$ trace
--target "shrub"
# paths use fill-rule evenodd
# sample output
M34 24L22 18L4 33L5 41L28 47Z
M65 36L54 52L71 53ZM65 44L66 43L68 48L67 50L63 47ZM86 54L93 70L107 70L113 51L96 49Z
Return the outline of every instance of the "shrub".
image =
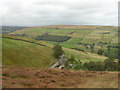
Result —
M69 69L78 70L83 69L83 68L82 64L80 60L78 61L77 59L76 61L73 55L71 55L71 56L68 60L67 65L66 63L66 68Z
M91 62L87 63L84 63L83 67L91 71L103 71L104 67L103 63L101 62Z
M107 58L109 59L107 59L103 62L105 63L104 70L107 71L118 71L118 62L114 62L116 61L113 59Z
M101 49L99 49L98 52L99 55L103 55L104 51Z
M75 59L73 55L71 55L70 59L69 57L69 62L72 63L74 63Z
M90 45L91 53L94 53L94 49L95 45L94 43Z

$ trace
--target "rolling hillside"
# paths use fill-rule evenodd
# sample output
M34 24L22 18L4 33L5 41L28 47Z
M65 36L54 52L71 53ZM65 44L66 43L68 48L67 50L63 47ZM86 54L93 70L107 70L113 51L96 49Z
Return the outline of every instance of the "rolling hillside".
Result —
M20 30L18 30L10 34L27 34L29 38L30 37L35 38L36 36L41 35L47 33L51 35L55 35L64 36L64 35L72 37L76 37L81 39L82 37L82 42L86 42L87 43L92 42L90 43L95 42L97 42L101 40L105 42L106 41L108 41L114 38L118 39L117 38L117 32L118 28L113 26L92 26L84 25L86 26L74 25L52 25L48 26L43 26L37 27L27 28ZM75 38L72 41L77 39ZM116 38L115 36L116 34Z
M26 57L27 61L28 60L34 57L33 61L35 59L36 61L42 58L42 62L51 60L51 64L50 62L48 65L52 64L52 61L54 61L54 58L52 56L52 51L53 53L52 49L53 45L51 44L46 43L46 42L34 40L32 39L28 39L24 37L19 37L7 35L2 36L4 37L3 40L3 63L5 59L6 60L7 60L8 65L9 63L7 59L13 60L12 59L14 58L15 61L17 60L21 60L20 61L24 58ZM63 47L64 52L65 50L65 56L67 57L71 57L69 56L73 55L76 57L74 58L83 62L83 63L85 62L96 61L94 62L104 61L106 57L104 56L100 56L96 54L87 52L84 52L76 50ZM9 50L9 49L14 53L12 54L16 53L15 55L13 56L11 56L11 53L10 54L11 57L9 57L9 54L7 53L11 52ZM18 54L15 52L21 52L20 55ZM27 54L26 56L24 55ZM33 54L32 56L30 55ZM15 59L14 56L16 57ZM33 52L34 50L34 54Z
M3 38L2 41L3 41L2 46L3 44L2 51L2 55L3 61L2 59L3 65L10 65L21 66L30 67L45 68L49 67L50 65L56 61L57 60L53 57L51 52L53 51L48 47L41 46L36 44L22 41L18 40L9 39Z
M101 49L105 52L104 53L103 55L107 55L107 50L109 45L111 48L111 49L109 53L111 53L111 55L117 58L118 48L118 28L113 26L98 26L80 25L50 25L48 26L41 26L37 27L27 28L10 33L11 35L24 37L42 41L52 44L58 43L63 46L63 47L80 51L85 52L91 52L91 45L95 45L94 48L94 53L96 53L97 54L99 49Z
M117 88L118 86L118 72L104 71L85 71L89 69L85 68L81 68L81 66L78 70L72 69L74 70L70 70L65 67L63 70L55 69L50 69L49 67L58 60L53 57L53 51L52 49L55 43L59 43L62 47L64 51L67 58L69 58L73 55L75 59L81 62L85 65L86 62L90 62L92 61L96 63L100 63L104 61L107 57L104 55L100 55L96 54L97 50L102 48L103 50L107 51L107 46L113 45L115 48L109 49L113 51L117 50L116 46L118 38L117 37L117 28L115 27L109 26L111 27L105 26L77 26L54 25L50 26L46 26L27 28L20 30L18 30L9 34L6 34L2 35L2 61L3 65L2 67L3 71L2 74L2 78L3 88L87 88ZM86 48L86 47L94 43L95 44L94 53L90 53L90 48ZM79 62L77 62L79 66L80 66ZM74 67L74 63L73 61L73 65ZM111 41L111 43L108 42Z
M27 27L14 26L2 26L2 34L9 34L7 33L13 32L17 30L20 30L24 28L29 28Z

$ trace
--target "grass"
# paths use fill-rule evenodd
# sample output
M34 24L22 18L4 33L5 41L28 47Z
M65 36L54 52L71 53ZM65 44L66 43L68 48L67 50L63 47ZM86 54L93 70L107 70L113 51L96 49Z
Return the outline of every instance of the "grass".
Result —
M49 44L45 42L37 41L30 39L30 40L31 41L35 42L40 43L46 46L46 47L38 45L34 43L31 43L18 40L13 40L14 38L19 38L18 37L9 36L6 37L10 37L13 38L13 39L9 39L3 38L3 63L6 64L12 65L14 64L21 65L29 67L47 67L51 65L55 60L52 56L52 51L53 53L52 49L53 45L51 44ZM101 61L105 61L103 60L107 57L96 55L98 54L92 54L84 52L78 51L73 49L65 48L63 47L64 52L65 50L65 56L67 57L71 57L69 56L74 55L77 60L81 60L83 62L96 61L94 62ZM22 37L20 38L20 36L19 39L23 39L24 39L29 41L29 39L27 39ZM11 53L8 52L12 51L11 52ZM21 61L22 59L22 63Z
M50 65L56 61L56 59L52 56L52 52L51 48L47 47L39 46L41 45L33 44L28 42L24 42L22 41L9 39L3 38L3 41L2 46L3 44L2 51L3 65L18 65L28 67L46 68L50 66Z
M100 62L98 61L103 62L106 58L107 57L97 55L97 54L87 52L83 52L72 49L67 48L63 48L66 54L64 54L68 57L71 57L69 56L74 55L75 59L78 60L79 60L84 63L87 62L93 61L96 62Z
M65 56L69 57L72 55L74 55L75 59L82 61L83 63L86 62L94 61L96 62L103 61L107 58L106 57L97 55L98 54L89 53L90 51L90 49L88 49L84 46L78 45L78 43L81 43L90 44L102 41L103 42L107 42L112 41L111 45L116 45L118 39L116 35L117 35L117 28L115 27L93 26L77 26L73 27L69 26L60 26L59 25L60 29L54 29L59 26L52 26L52 28L48 26L44 27L37 27L27 28L10 33L13 34L26 34L29 36L27 37L20 37L23 39L29 40L34 42L43 43L43 45L45 45L48 47L43 47L38 45L26 42L16 40L9 40L7 39L3 40L4 48L3 46L4 51L2 52L6 53L3 55L4 62L2 63L9 64L16 64L26 66L32 67L30 66L39 67L47 67L52 64L55 60L52 56L52 50L53 44L55 44L58 42L44 41L46 42L40 41L35 41L34 38L40 35L47 33L51 35L64 35L72 37L72 38L67 41L58 44L62 45L65 52ZM106 53L107 49L107 45L103 45L102 47L100 46L96 46L94 52L97 53L98 49L102 48ZM72 49L70 48L76 48L86 51L84 52ZM113 48L111 52L112 53L116 52L117 51ZM7 54L10 52L10 50L12 55ZM104 34L102 33L106 33L109 32L109 34ZM12 62L10 61L11 59L12 61ZM19 61L23 60L22 61L22 62ZM15 36L14 38L16 38ZM39 64L40 62L40 66Z
M27 37L18 37L12 36L12 38L11 39L5 38L3 38L2 49L2 62L4 66L2 67L3 69L3 78L2 76L3 82L3 87L7 88L14 87L20 87L27 88L25 87L32 88L42 88L46 87L50 88L54 86L56 88L67 88L65 87L72 88L87 88L85 87L92 88L116 88L118 83L117 82L117 73L96 72L86 71L78 71L72 70L74 71L67 70L63 70L53 69L55 70L49 69L36 69L39 68L47 68L53 64L56 60L52 55L53 51L52 50L53 44L56 44L56 42L45 41L45 42L41 41L37 41L33 39L37 36L45 34L43 33L48 33L52 35L62 35L71 36L72 38L65 42L59 44L63 46L63 50L65 51L65 56L67 57L71 57L69 56L74 55L75 59L79 60L83 63L92 61L97 62L103 62L106 58L105 56L101 56L93 53L86 52L88 50L83 46L81 46L76 43L83 43L90 44L95 43L100 41L105 42L107 42L112 41L111 45L116 45L118 39L116 35L117 35L117 28L115 27L94 26L67 26L69 25L64 26L50 25L52 26L35 27L31 28L27 28L20 31L19 30L11 33L12 34L26 34L29 36ZM95 48L95 52L97 52L97 49L102 48L106 50L107 45L102 46L104 47L96 46ZM85 52L79 51L78 50L70 49L71 48L79 48L83 50L85 50ZM110 32L110 34L106 35L100 33L104 33L106 32ZM112 53L116 52L115 49L112 49L111 52ZM18 40L14 40L15 38L24 40L25 41ZM25 40L30 41L35 43L26 42ZM44 46L38 45L37 43L41 44L46 46ZM54 28L60 28L59 30ZM72 34L70 33L73 32ZM30 68L25 68L28 67Z
M81 38L75 37L74 37L69 40L60 44L61 45L64 47L71 48L77 47L78 45L76 44L81 42Z
M38 27L28 28L18 31L13 32L12 34L27 34L29 38L34 38L40 35L42 35L46 33L48 33L52 35L68 36L72 37L71 39L65 42L61 43L61 45L63 45L65 47L70 48L75 46L76 48L76 45L78 42L90 44L95 43L102 41L103 42L107 42L112 41L112 43L118 43L118 38L116 37L117 35L117 27L109 26L82 26L76 25L74 26L70 25L72 26L68 25L69 26L65 25L66 26L62 25L53 25L51 26L44 26ZM110 33L108 34L103 34L107 32L108 32ZM55 28L59 28L60 29L55 29ZM49 43L51 43L50 41ZM81 48L80 46L79 48ZM71 33L72 32L74 33Z
M106 87L111 88L118 88L118 77L117 73L115 74L114 72L112 73L109 72L104 75L100 75L102 76L99 75L98 77L91 78L87 80L86 84L78 86L80 87L78 88L83 88L87 87L92 88L108 88Z

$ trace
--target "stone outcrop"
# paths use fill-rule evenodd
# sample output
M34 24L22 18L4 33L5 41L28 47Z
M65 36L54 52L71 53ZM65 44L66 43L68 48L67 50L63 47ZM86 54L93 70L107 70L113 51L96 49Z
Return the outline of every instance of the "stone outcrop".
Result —
M60 56L60 60L59 58L58 61L51 66L50 68L57 68L61 69L65 67L65 63L66 63L68 59L64 56L64 54Z

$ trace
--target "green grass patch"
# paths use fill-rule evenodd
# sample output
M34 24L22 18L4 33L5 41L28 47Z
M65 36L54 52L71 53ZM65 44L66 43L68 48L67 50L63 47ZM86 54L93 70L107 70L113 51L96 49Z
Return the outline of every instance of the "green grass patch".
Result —
M50 66L50 65L56 61L56 59L52 56L52 52L51 48L47 47L43 47L39 45L35 44L34 44L27 42L16 40L9 39L3 38L2 46L3 44L2 50L2 54L3 62L2 60L3 65L18 65L28 67L44 68L46 68Z

